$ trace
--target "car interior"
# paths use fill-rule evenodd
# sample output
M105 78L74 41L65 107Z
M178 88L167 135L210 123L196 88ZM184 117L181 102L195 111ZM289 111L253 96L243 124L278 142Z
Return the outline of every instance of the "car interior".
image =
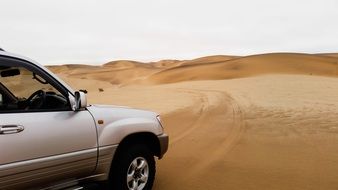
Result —
M40 76L24 68L20 67L14 67L0 66L0 112L31 111L61 110L70 110L68 99L50 84Z

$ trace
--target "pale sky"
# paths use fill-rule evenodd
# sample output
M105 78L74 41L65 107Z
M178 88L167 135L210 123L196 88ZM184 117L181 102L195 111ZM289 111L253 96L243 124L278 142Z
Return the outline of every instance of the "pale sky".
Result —
M0 47L8 51L23 55L36 60L43 64L62 64L71 63L102 64L111 60L124 59L143 61L154 61L162 59L189 59L203 56L220 54L235 55L243 55L272 52L300 52L311 53L338 52L338 0L176 0L0 0Z

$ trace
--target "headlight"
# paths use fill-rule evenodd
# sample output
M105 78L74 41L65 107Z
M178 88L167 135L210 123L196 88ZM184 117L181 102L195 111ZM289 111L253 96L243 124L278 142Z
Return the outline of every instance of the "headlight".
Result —
M161 120L160 115L157 115L156 117L161 127L164 128L161 122Z

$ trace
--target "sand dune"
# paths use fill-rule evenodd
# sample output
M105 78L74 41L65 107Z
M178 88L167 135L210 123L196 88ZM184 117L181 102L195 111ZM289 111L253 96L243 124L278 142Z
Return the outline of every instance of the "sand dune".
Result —
M147 81L139 81L143 83L157 84L162 83L169 83L193 80L214 80L227 79L240 78L266 74L280 73L289 74L317 75L324 76L338 76L338 59L334 57L323 56L304 54L299 54L281 53L279 54L269 54L249 56L227 60L216 59L212 62L189 65L184 65L161 71L149 77Z
M138 79L143 78L152 74L159 71L154 66L142 63L130 61L115 61L106 64L102 66L77 66L79 67L66 65L60 66L52 66L50 67L54 72L69 76L73 78L88 79L107 81L113 84L121 84L130 83L134 80Z
M171 83L195 80L216 80L240 78L269 74L293 74L312 75L336 77L338 74L338 54L307 54L285 53L274 53L270 54L265 54L242 57L232 56L223 56L221 55L204 57L192 60L186 60L182 61L176 60L165 60L157 62L146 63L124 60L111 62L100 66L70 65L58 66L49 67L55 72L68 75L69 77L107 81L113 84L123 85L138 84L149 85L156 84Z
M322 189L329 190L338 189L338 97L337 58L331 55L285 54L267 54L247 57L213 56L188 61L168 60L147 65L128 61L114 62L101 67L71 66L55 67L61 77L79 89L87 88L89 103L105 103L154 110L161 113L165 128L171 138L169 151L163 160L158 162L158 169L154 189L161 190L184 189L230 189L234 190L281 189Z
M318 54L324 56L334 57L338 58L338 53L327 53L325 54Z

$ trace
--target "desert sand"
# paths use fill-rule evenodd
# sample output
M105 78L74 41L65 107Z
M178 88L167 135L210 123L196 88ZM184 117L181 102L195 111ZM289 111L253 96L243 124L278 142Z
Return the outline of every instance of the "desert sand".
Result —
M89 103L94 104L100 103L129 106L159 112L162 116L166 132L170 135L170 145L168 153L158 164L154 190L195 189L229 189L233 190L264 189L305 189L322 190L338 189L338 54L301 54L279 53L243 57L231 56L212 56L191 60L167 60L146 64L133 61L116 61L100 66L73 65L51 66L50 68L77 89L87 89Z

